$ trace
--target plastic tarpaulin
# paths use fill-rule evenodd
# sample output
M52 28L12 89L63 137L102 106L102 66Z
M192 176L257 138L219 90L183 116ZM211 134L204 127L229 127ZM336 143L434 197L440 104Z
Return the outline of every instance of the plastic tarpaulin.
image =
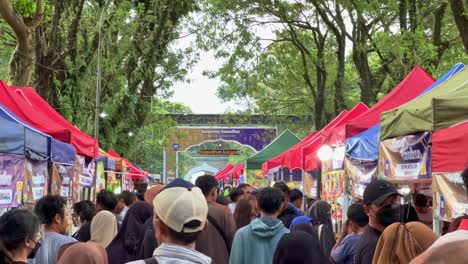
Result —
M58 163L67 164L73 164L75 160L75 151L74 147L70 144L64 143L59 141L29 125L0 103L0 118L2 118L21 125L26 128L30 132L26 134L27 138L27 143L26 148L31 149L30 145L40 145L40 147L36 147L36 152L40 149L42 149L42 154L38 155L43 159L45 154L44 150L47 149L48 153L47 156L51 155L50 156L51 161ZM42 136L40 139L38 135Z
M321 167L321 162L318 157L317 153L320 148L323 144L325 139L329 138L335 128L342 126L355 119L360 117L362 114L367 112L368 107L362 103L358 103L354 108L350 110L347 114L340 118L337 118L319 132L320 136L302 149L303 155L303 164L302 168L306 171L311 171Z
M262 168L262 163L267 161L282 153L287 150L300 141L301 140L288 129L287 129L263 149L259 152L252 156L247 159L246 164L248 169L256 170Z
M0 102L6 106L11 111L27 123L37 129L63 142L73 144L77 153L89 157L98 158L98 141L84 133L66 120L49 105L31 88L8 87L5 82L0 81Z
M380 123L371 128L359 134L347 139L347 148L346 152L348 156L355 159L366 160L378 160L379 151ZM462 69L461 64L457 64L434 83L422 92L421 96L429 92L437 87L453 75Z
M349 122L346 126L346 138L348 138L358 134L370 128L379 123L381 113L399 106L415 98L420 94L434 82L434 79L425 71L417 65L405 78L382 99L367 111L359 117Z
M433 98L449 93L463 86L467 79L468 73L468 67L467 66L444 82L437 86L437 89L433 89L421 96L405 104L398 108L385 112L381 113L381 140L398 136L412 134L416 132L429 131L433 131L433 110L432 106Z
M468 121L452 127L434 132L432 136L432 169L434 173L446 173L462 171L465 169L468 163Z

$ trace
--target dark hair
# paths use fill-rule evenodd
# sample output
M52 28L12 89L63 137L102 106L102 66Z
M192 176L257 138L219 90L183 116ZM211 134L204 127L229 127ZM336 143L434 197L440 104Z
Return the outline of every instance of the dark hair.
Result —
M416 193L413 197L413 202L416 207L424 207L428 206L428 201L427 197L423 194L419 193Z
M294 189L290 191L290 201L293 202L299 199L303 198L303 193L298 189Z
M84 210L79 213L79 218L81 222L87 221L85 222L91 222L95 215L95 212L91 210L87 209L88 210Z
M218 195L217 198L216 203L227 206L229 203L228 199L222 195Z
M124 204L125 202L126 206L128 206L132 205L135 201L137 199L136 194L133 193L129 191L124 190L126 191L122 191L118 196L118 200L124 200Z
M462 173L461 176L463 180L465 187L465 189L467 192L466 194L468 198L468 166Z
M288 196L289 196L291 191L290 189L285 182L281 181L277 182L273 185L273 187L278 189L284 194Z
M138 191L135 195L136 195L136 198L140 201L145 201L144 198L144 196L145 192Z
M230 194L229 196L232 202L237 202L240 196L244 194L244 190L239 188L233 188L232 190L231 188Z
M72 210L78 215L80 215L82 211L88 210L92 211L96 211L95 210L94 204L91 201L85 200L78 202L73 205Z
M34 212L40 220L42 224L48 225L52 224L55 217L58 213L63 219L65 215L66 200L60 196L54 195L47 195L38 200L34 208Z
M244 189L248 187L251 187L251 185L246 183L242 183L238 185L237 188L242 189Z
M266 213L272 214L277 212L281 206L283 202L283 196L280 190L276 188L268 187L264 187L266 188L261 189L257 196L258 204L260 209Z
M214 176L210 175L205 175L198 177L195 182L195 185L200 188L205 196L207 196L214 188L218 188L218 182Z
M237 228L238 229L239 229L249 224L250 224L252 215L252 206L249 200L242 200L237 203L234 213L234 218Z
M115 208L117 204L118 199L117 201L116 195L112 192L108 190L103 189L97 194L96 199L96 204L100 205L104 210L113 211L114 211Z
M468 215L464 215L453 219L448 228L447 233L453 232L458 230L459 227L463 219L468 219Z
M403 204L405 205L401 205L401 223L407 223L412 222L419 221L419 218L415 209L411 204Z
M40 229L40 225L39 220L36 215L31 212L27 210L21 209L13 209L3 214L0 218L0 263L5 263L6 252L18 248L27 239L33 239L34 237Z
M364 205L361 203L356 203L351 205L348 209L347 214L348 219L352 222L356 224L361 227L363 227L367 225L369 221L368 217L364 210Z
M168 228L169 232L169 236L175 240L184 244L190 244L197 240L198 237L201 232L201 231L194 232L192 233L178 232L174 230L165 224L164 225ZM199 226L203 223L197 220L192 220L184 225L184 227L194 228Z

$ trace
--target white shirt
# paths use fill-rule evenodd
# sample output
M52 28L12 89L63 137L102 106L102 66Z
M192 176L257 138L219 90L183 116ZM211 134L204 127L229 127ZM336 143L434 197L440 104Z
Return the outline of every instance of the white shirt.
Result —
M458 230L453 232L443 235L445 236L442 236L433 243L430 248L432 248L440 246L453 242L459 241L468 240L468 230Z

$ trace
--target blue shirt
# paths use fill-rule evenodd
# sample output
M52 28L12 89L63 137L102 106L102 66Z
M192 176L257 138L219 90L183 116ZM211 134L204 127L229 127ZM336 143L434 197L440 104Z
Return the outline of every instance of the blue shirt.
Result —
M354 258L357 244L361 236L361 234L353 234L346 236L340 244L332 251L331 256L333 261L337 264L354 264Z
M52 232L46 232L44 238L41 242L41 246L37 252L35 258L29 261L30 264L53 264L57 263L56 259L59 251L62 246L69 243L78 242L76 239L56 233Z

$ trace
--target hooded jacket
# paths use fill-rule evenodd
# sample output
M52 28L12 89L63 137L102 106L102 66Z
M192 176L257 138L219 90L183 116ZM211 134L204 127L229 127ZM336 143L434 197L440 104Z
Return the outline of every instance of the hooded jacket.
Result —
M240 229L235 235L233 244L229 264L247 264L251 263L260 264L271 264L273 259L273 254L279 241L284 234L289 233L289 231L280 220L266 217L262 217L253 220L250 224Z

